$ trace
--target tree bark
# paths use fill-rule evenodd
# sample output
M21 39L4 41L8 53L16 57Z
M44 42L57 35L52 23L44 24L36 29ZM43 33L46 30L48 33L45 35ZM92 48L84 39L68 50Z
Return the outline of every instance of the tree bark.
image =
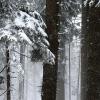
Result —
M82 39L81 58L82 59L81 62L82 63L81 68L81 100L100 100L100 7L95 7L96 3L96 1L92 7L88 7L90 6L88 5L85 7L83 7L82 18L83 22L82 20Z
M47 64L44 65L43 74L43 78L42 93L42 100L56 100L56 92L57 82L57 78L58 62L58 46L59 46L58 42L58 38L59 24L59 15L58 17L59 9L59 4L56 3L60 1L61 0L46 0L46 19L47 31L49 39L48 39L50 43L50 50L54 53L55 57L55 65L51 65Z
M9 59L9 55L8 44L6 44L6 65L7 71L6 69L7 79L7 100L11 100L10 95L10 72Z

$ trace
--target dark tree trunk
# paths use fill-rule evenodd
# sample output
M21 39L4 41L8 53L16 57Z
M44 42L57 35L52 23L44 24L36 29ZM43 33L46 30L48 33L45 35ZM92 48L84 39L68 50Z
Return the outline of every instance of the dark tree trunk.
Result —
M10 14L9 1L10 0L0 0L0 28L4 28L5 26L5 19L6 21L8 17L6 16ZM6 41L6 47L5 45L6 51L5 53L6 57L6 71L7 77L6 75L7 81L7 100L11 100L10 97L10 75L9 71L10 73L9 60L9 55L8 44Z
M9 59L9 55L8 44L6 44L6 64L7 68L6 66L7 70L6 69L7 77L7 100L11 100L10 95L10 72Z
M47 64L44 65L43 78L42 94L42 100L56 100L56 92L57 82L57 78L58 62L58 46L59 46L58 42L58 38L59 24L59 15L58 17L59 9L59 4L56 3L60 1L61 0L46 0L46 19L47 31L49 39L50 45L50 50L54 53L55 57L55 65L51 65Z
M95 1L95 4L91 7L90 8L88 4L86 7L83 7L83 11L82 20L83 20L82 25L82 46L81 50L82 52L81 57L82 61L81 76L81 100L100 100L100 7L95 7L96 3Z

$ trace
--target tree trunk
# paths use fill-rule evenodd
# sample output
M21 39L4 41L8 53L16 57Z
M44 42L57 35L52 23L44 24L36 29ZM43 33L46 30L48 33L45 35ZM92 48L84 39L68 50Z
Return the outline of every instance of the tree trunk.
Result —
M57 83L56 85L57 81L57 77L58 61L58 46L59 46L58 42L58 38L59 24L59 15L58 17L59 9L59 4L56 3L60 1L61 0L46 0L46 19L47 31L49 39L50 45L50 50L54 53L55 57L55 65L51 65L47 64L44 65L43 75L43 79L42 94L42 100L56 100L56 91Z
M95 7L96 3L96 1L92 7L88 7L90 6L88 5L85 7L83 7L83 11L82 14L83 12L82 21L83 19L82 26L82 46L81 51L82 55L81 57L82 61L81 72L81 100L100 100L100 7Z
M65 37L64 39L65 35L66 34L59 34L59 40L60 38L59 46L60 50L59 48L58 55L59 55L58 58L58 68L57 81L57 85L56 96L56 100L65 100L65 67L66 63L65 65L66 61L65 63L66 56L65 58L66 54L65 53ZM61 20L60 19L60 21L61 21ZM62 27L62 26L61 25L61 27Z
M10 95L10 73L8 72L10 72L9 59L9 55L8 44L6 44L6 67L7 65L6 69L7 68L6 72L7 76L7 100L11 100Z

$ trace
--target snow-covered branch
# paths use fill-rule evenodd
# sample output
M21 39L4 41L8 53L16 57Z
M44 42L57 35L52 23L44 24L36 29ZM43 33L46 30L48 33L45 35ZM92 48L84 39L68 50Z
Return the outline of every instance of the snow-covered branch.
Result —
M21 42L21 43L25 42L33 47L33 51L35 47L35 49L36 51L36 48L42 50L40 51L47 54L48 52L48 49L49 43L47 39L46 40L47 36L47 35L44 29L45 27L46 29L46 26L40 14L37 12L36 11L27 13L20 10L19 10L15 12L14 15L13 21L10 19L9 18L6 22L6 26L0 29L0 40L3 41L1 40L6 41L8 41L13 42L11 41L17 42ZM49 58L45 58L47 57L50 55L52 55L53 55L51 51L49 51L49 55L47 56L46 56L43 58L41 59L47 59ZM44 49L45 51L45 52L43 51ZM54 60L54 56L52 56L53 57ZM50 62L53 63L55 62ZM46 48L47 50L45 50ZM54 61L53 59L52 61ZM50 57L49 57L50 58L51 56Z

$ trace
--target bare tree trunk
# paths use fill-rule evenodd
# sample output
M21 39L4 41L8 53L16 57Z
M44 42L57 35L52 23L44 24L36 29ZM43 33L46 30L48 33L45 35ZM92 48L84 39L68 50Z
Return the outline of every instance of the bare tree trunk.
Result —
M59 40L60 38L59 46L60 50L59 48L58 55L59 55L58 58L58 68L57 81L57 87L56 96L56 100L65 100L65 64L66 66L65 62L66 64L65 59L66 59L65 55L66 57L65 50L65 37L64 39L65 35L66 34L59 34ZM61 25L61 27L62 27L62 26Z
M82 26L82 50L81 48L82 52L81 57L82 61L81 72L81 100L100 100L100 7L95 7L96 3L96 1L92 7L88 7L90 6L88 5L85 7L83 7L83 14L82 21L83 19Z
M7 100L11 100L10 95L10 72L9 59L9 55L8 44L6 44L6 64L7 68L6 66L7 70L6 69L7 77Z
M54 53L55 57L55 65L51 65L47 64L44 65L43 75L43 79L42 94L42 100L56 100L56 92L57 82L57 78L58 62L58 46L59 46L58 42L58 38L59 24L59 15L58 17L59 9L59 1L61 0L46 0L46 19L47 31L49 39L50 45L50 50Z

